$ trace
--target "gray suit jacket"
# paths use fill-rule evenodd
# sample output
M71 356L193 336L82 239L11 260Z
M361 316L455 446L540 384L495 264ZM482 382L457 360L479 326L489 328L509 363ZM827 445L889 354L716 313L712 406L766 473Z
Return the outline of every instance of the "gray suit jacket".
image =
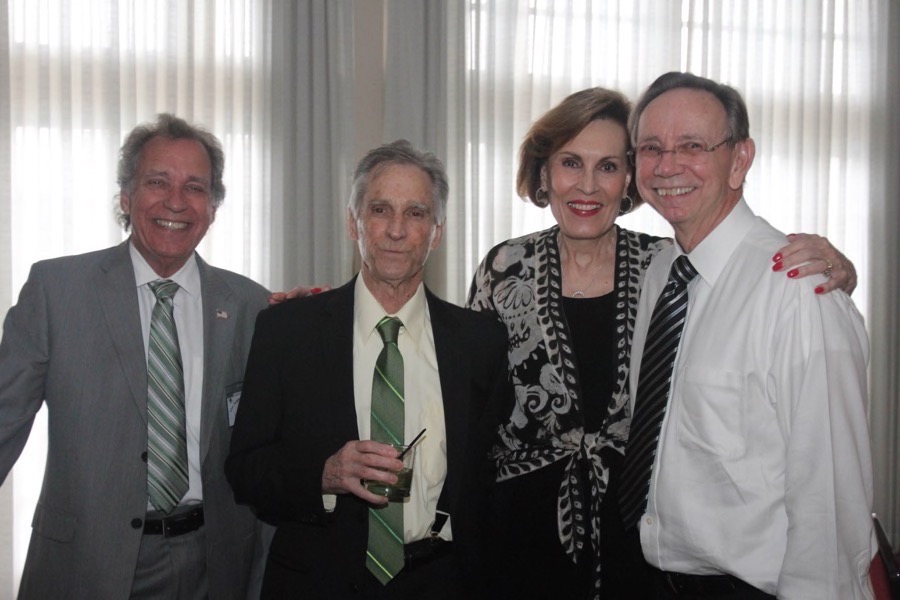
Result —
M146 465L147 429L147 372L135 281L127 242L110 249L35 263L17 303L7 314L0 350L0 480L4 480L26 442L35 414L44 401L48 407L48 458L19 597L83 599L127 598L131 589L147 503ZM268 291L245 277L207 265L198 257L204 308L204 376L201 415L201 451L208 571L211 599L244 597L254 547L255 519L247 509L236 505L223 469L230 438L225 399L227 387L241 383L257 312L267 305Z

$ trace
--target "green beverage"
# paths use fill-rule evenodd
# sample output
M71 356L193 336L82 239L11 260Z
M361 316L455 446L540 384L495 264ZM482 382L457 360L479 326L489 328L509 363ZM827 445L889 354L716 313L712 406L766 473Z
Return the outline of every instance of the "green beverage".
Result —
M412 476L412 469L408 468L404 468L397 474L398 480L394 486L387 487L385 496L386 495L390 501L401 501L409 497L410 493Z
M388 485L381 482L368 480L363 482L367 490L377 495L385 497L392 502L401 502L409 498L412 480L412 471L415 453L415 446L411 447L403 445L393 445L397 450L401 452L401 459L404 465L400 471L396 473L398 480L396 484L392 485Z
M390 502L402 501L409 497L410 493L412 476L412 469L404 468L397 474L398 482L393 486L385 484L381 482L367 481L365 485L368 490L373 493L382 496L387 497Z

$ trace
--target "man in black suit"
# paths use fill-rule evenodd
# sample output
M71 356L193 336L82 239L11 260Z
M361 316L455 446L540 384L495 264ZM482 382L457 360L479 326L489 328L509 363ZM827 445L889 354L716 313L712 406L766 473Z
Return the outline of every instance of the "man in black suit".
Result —
M358 244L362 259L362 272L337 290L275 306L259 314L225 472L239 502L250 504L260 518L277 526L263 581L263 598L470 598L478 596L480 536L485 529L483 505L492 476L486 457L490 432L485 413L506 392L506 332L497 321L442 301L423 286L423 268L429 253L441 243L449 185L442 164L432 155L418 150L402 140L368 152L356 169L348 216L349 234ZM372 440L373 374L377 357L386 346L375 328L384 317L398 317L402 323L397 342L404 366L402 439L408 443L422 428L428 430L418 446L411 495L402 506L400 569L395 573L379 573L368 533L389 503L365 488L362 479L393 483L402 464L393 446Z

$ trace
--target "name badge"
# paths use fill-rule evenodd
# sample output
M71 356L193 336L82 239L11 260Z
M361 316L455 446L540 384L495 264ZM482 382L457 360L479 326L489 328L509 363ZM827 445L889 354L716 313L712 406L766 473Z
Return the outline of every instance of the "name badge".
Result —
M240 401L242 388L242 382L238 382L227 387L225 391L225 397L229 428L233 427L234 425Z

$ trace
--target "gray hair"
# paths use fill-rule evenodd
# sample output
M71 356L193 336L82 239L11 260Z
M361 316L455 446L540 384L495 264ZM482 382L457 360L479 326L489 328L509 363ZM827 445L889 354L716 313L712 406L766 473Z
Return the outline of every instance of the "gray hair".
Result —
M730 139L729 146L750 138L749 127L749 119L746 105L740 93L734 88L688 72L669 72L657 78L642 95L632 112L629 127L632 143L637 143L638 126L642 113L652 101L667 91L684 88L705 91L713 95L722 105L726 113Z
M158 114L155 122L139 125L131 131L122 145L117 170L117 182L121 193L125 192L129 197L133 194L136 184L135 179L145 147L152 140L158 137L162 137L172 140L188 139L197 141L206 149L211 165L211 202L213 209L217 209L224 200L226 192L223 177L225 159L221 144L216 136L199 126L191 124L180 118L168 113ZM115 211L118 222L128 231L131 225L130 215L123 212L117 202Z
M449 193L448 179L443 163L432 153L418 150L409 141L401 139L381 146L370 151L360 160L354 172L350 200L348 206L354 219L358 219L360 210L370 181L390 165L411 165L419 168L427 174L432 182L432 198L434 209L434 225L442 225L446 218L446 206Z

